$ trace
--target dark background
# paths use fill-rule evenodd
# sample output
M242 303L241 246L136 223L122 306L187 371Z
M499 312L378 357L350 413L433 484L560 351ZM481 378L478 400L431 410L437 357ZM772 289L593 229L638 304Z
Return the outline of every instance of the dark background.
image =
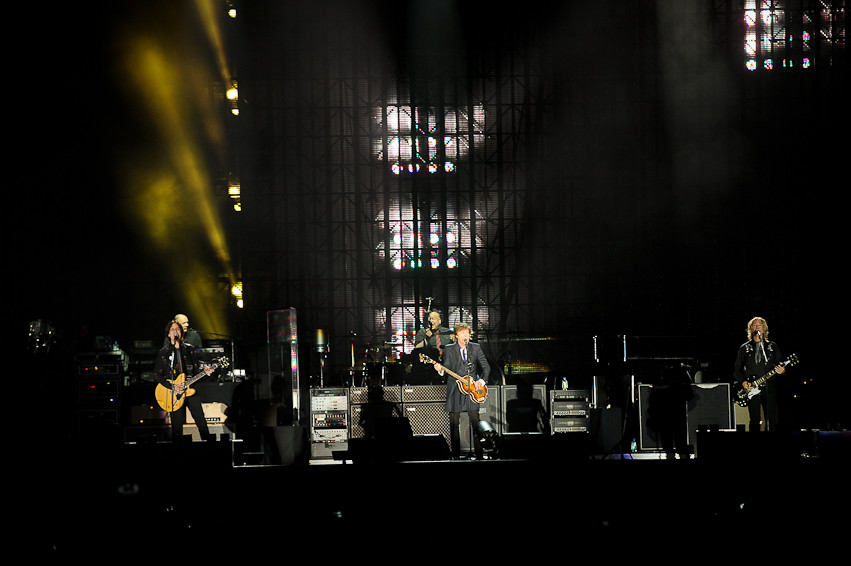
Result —
M718 378L726 379L749 318L764 315L784 352L797 352L803 362L788 379L787 401L801 425L824 426L845 422L846 377L836 371L842 362L843 222L848 121L844 52L810 70L745 71L740 13L727 11L726 3L616 2L530 2L509 16L486 3L463 2L458 24L464 55L450 57L453 80L465 85L465 69L480 75L513 55L518 90L541 87L546 100L522 93L529 101L521 132L500 132L497 144L507 154L521 146L522 164L505 157L496 170L524 170L524 208L515 218L525 226L513 249L512 282L530 289L522 308L506 303L498 307L513 314L497 332L519 328L556 336L568 345L558 367L588 375L590 337L620 335L693 337ZM116 78L114 34L119 24L174 32L193 27L188 11L153 3L104 3L82 15L65 6L46 14L19 8L15 21L34 33L15 49L15 70L7 114L14 127L13 156L7 163L6 231L9 326L14 359L27 361L26 334L30 320L50 320L58 332L54 355L66 357L91 346L90 336L107 335L124 344L134 340L158 340L165 320L180 309L182 294L120 204L116 157L156 144ZM225 221L245 278L258 291L245 311L228 310L228 333L240 337L244 365L262 364L267 310L296 307L307 331L321 326L342 337L353 320L336 323L327 296L306 293L317 281L300 280L274 259L308 237L294 234L292 243L268 233L285 218L268 206L282 193L299 196L274 163L311 160L320 172L323 152L306 149L274 159L278 138L268 127L281 107L267 96L271 84L321 89L341 77L325 63L350 61L352 77L368 72L430 81L433 71L422 72L417 45L434 45L415 34L417 30L444 47L442 22L424 21L413 3L379 1L316 7L299 3L254 2L242 7L233 46L245 98L253 102L238 130L246 215ZM583 291L566 298L562 290L579 275ZM298 136L301 130L282 120L281 139ZM316 109L308 100L283 108L289 113Z

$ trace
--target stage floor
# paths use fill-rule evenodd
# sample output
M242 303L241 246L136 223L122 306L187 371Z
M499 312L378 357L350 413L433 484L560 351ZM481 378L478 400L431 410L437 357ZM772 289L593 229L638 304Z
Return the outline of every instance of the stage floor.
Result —
M765 533L775 549L831 548L848 531L847 436L832 438L842 448L826 454L789 456L790 452L764 452L743 460L735 451L689 460L665 460L658 454L631 454L589 458L553 457L482 460L369 462L327 461L286 466L233 465L231 442L81 444L54 446L32 455L22 484L9 484L20 496L10 514L29 548L58 557L147 557L150 561L193 556L252 556L255 551L281 559L301 557L324 559L355 557L416 560L460 556L506 558L506 554L529 552L529 558L542 559L556 552L567 557L622 556L658 553L733 559L762 551Z

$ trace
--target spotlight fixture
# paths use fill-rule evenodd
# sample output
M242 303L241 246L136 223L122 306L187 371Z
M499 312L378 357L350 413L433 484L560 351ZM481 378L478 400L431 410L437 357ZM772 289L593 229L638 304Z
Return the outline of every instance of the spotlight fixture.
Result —
M225 95L230 104L231 109L231 113L236 116L239 115L239 99L238 84L236 80L237 79L233 79L230 86L227 89Z
M497 449L498 435L490 422L481 419L476 427L475 433L477 436L481 445L484 450L493 451Z
M233 207L234 211L239 212L241 211L241 186L240 182L238 178L232 178L228 180L228 194L229 198L233 200Z
M237 307L240 308L244 308L243 291L243 281L236 281L231 287L231 295L235 298Z

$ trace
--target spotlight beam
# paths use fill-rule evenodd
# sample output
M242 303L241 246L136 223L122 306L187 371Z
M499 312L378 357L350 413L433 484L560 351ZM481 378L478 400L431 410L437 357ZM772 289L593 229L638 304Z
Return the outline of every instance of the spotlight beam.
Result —
M201 328L218 333L227 333L225 314L231 298L220 290L221 273L226 273L231 285L238 282L219 209L212 172L220 170L217 161L227 153L220 102L209 94L218 77L228 76L219 28L211 11L214 3L197 0L198 16L215 55L213 64L197 45L180 41L181 34L163 33L158 22L139 16L118 36L118 79L125 87L133 115L142 126L143 136L124 155L120 166L123 185L122 200L145 245L156 251L168 281L174 281L178 300L191 312Z

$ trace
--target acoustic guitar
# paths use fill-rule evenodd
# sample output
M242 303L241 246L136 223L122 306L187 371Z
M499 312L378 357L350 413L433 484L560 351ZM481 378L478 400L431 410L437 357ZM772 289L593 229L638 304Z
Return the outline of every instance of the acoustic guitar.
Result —
M167 412L173 412L183 407L187 397L194 395L196 391L190 388L190 386L207 375L206 368L190 379L187 380L183 372L175 378L166 380L173 386L177 384L184 384L185 388L184 392L179 394L159 383L155 389L155 398L160 407ZM207 366L215 369L227 367L229 362L224 356L215 360Z

